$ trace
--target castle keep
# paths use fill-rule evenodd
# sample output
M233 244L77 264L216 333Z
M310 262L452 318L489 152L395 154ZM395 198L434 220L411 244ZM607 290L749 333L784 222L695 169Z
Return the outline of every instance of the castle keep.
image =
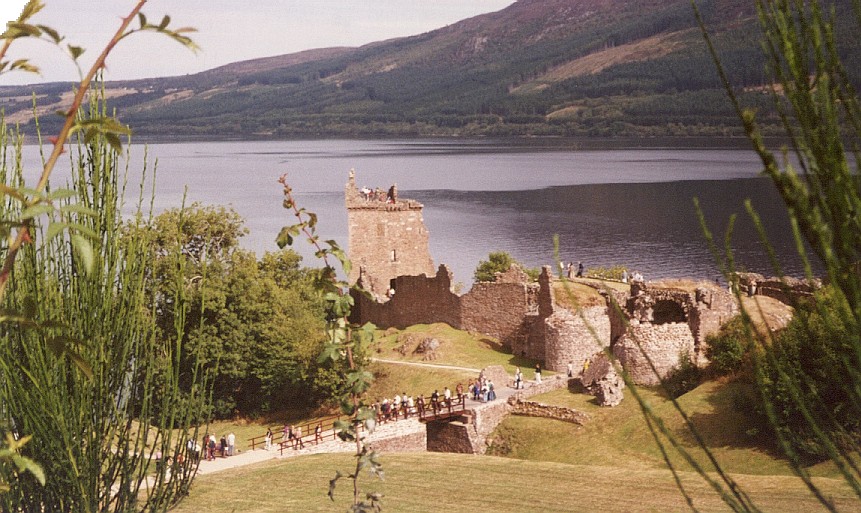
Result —
M348 217L348 245L353 266L348 277L351 284L360 280L364 289L379 297L384 297L392 284L392 280L399 276L434 275L434 268L428 245L429 237L423 221L422 212L423 205L413 200L398 198L396 186L392 185L386 193L356 188L355 173L351 170L345 191L345 198Z

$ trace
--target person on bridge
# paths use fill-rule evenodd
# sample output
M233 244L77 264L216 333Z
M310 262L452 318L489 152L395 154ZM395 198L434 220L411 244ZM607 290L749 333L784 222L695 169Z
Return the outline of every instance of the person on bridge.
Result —
M420 417L423 416L425 408L425 402L423 396L423 394L420 394L416 400L416 406L418 413Z
M436 414L439 408L439 395L438 390L435 389L433 393L431 395L431 404L434 414Z
M302 439L303 435L301 426L297 426L294 431L294 442L293 446L294 450L298 448L304 449L304 444Z
M444 389L444 402L442 406L447 407L451 405L451 399L452 395L450 389L446 386Z

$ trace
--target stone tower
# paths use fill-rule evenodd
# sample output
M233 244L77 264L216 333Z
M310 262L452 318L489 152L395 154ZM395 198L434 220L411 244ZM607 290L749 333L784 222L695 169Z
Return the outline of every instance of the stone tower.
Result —
M423 222L422 211L423 205L413 200L398 198L396 186L392 185L389 190L369 193L367 189L360 190L356 187L354 171L351 170L345 190L345 198L348 217L348 245L352 268L348 278L350 283L355 283L361 278L363 287L377 296L385 296L394 278L405 275L421 275L434 276L435 270L429 250L429 236Z

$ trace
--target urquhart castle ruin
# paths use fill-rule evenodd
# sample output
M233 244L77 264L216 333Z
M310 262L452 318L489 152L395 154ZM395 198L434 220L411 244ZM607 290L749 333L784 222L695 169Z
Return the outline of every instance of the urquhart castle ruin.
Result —
M684 355L698 365L705 364L705 338L738 313L735 297L717 284L704 283L690 288L661 287L633 280L627 293L607 288L596 289L594 301L582 302L579 309L563 307L556 301L557 294L565 294L565 284L553 277L549 266L544 267L536 284L517 266L498 276L496 282L477 282L467 293L460 295L452 291L452 274L444 264L434 269L428 246L429 235L424 225L421 203L399 197L394 186L386 192L357 188L352 170L345 191L349 228L349 250L354 269L349 278L367 292L354 291L353 322L371 322L381 328L404 328L417 324L446 323L455 328L494 337L512 353L544 362L545 369L564 372L570 364L579 371L586 360L609 348L637 384L656 384L658 380L645 358L646 353L662 377L678 366Z

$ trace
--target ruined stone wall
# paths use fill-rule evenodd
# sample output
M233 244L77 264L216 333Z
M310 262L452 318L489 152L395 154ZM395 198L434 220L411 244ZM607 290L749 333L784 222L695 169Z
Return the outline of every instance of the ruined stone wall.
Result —
M811 280L788 277L781 278L775 277L767 278L757 273L737 273L738 283L741 293L748 295L762 295L771 297L785 304L793 306L801 299L812 297L816 290L822 288L822 282L817 279Z
M371 322L382 328L395 327L401 329L417 324L443 322L455 327L461 326L460 308L460 298L451 291L451 272L444 266L440 266L435 276L400 276L394 279L395 295L387 301L380 303L364 294L353 292L356 305L353 310L353 321L360 323Z
M687 323L645 324L634 322L628 327L628 332L619 339L613 346L613 351L620 363L627 371L635 383L643 385L655 385L659 383L659 378L666 377L668 373L680 364L680 356L684 351L693 361L695 357L695 343L693 335ZM658 377L653 373L641 351L640 347L648 354L658 373Z
M498 425L508 414L513 406L504 401L495 401L494 403L475 409L473 421L469 434L474 454L484 454L487 449L487 438L495 429Z
M373 451L388 453L401 452L422 452L427 450L428 440L427 429L422 429L413 433L407 434L401 436L372 441L368 443Z
M481 333L495 337L506 347L510 349L527 335L530 322L526 319L529 312L529 285L522 283L475 283L469 292L460 297L461 329Z
M555 371L565 372L570 361L576 373L582 369L584 361L605 348L610 346L611 324L607 306L595 306L581 309L582 316L565 310L559 309L551 316L544 320L545 336L545 368ZM590 326L595 332L596 338L590 330Z
M547 418L580 425L584 425L589 419L588 415L582 412L569 408L553 405L549 405L538 402L530 401L516 401L512 409L511 414L516 415L543 418Z
M555 297L553 287L553 281L552 270L550 266L543 266L538 281L538 287L533 297L534 307L530 311L530 316L524 326L524 336L517 339L511 344L511 353L536 360L544 360L546 345L545 341L546 331L543 321L554 313Z
M441 265L435 276L399 276L393 280L395 292L392 298L383 302L356 291L352 293L356 303L351 320L360 324L371 322L382 328L394 327L402 329L415 324L446 323L456 328L483 334L497 338L505 346L511 348L529 336L538 309L534 284L514 280L506 272L499 282L475 284L470 292L460 297L451 290L451 273L446 266ZM364 286L364 275L358 282ZM510 274L523 273L514 269Z
M433 275L434 268L429 249L429 236L423 222L422 212L423 206L416 201L398 198L395 202L369 200L364 197L356 186L352 171L344 192L348 217L348 242L349 254L353 264L348 280L354 284L362 275L364 288L379 296L384 296L389 287L389 281L399 276Z
M628 316L625 312L626 305L629 295L615 290L611 290L604 292L608 307L608 314L610 325L610 341L611 345L625 333L627 324Z
M696 363L701 366L707 363L705 355L707 337L717 333L721 326L737 315L738 310L734 296L728 290L720 289L698 288L695 293L696 307L692 309L689 323L696 343Z

